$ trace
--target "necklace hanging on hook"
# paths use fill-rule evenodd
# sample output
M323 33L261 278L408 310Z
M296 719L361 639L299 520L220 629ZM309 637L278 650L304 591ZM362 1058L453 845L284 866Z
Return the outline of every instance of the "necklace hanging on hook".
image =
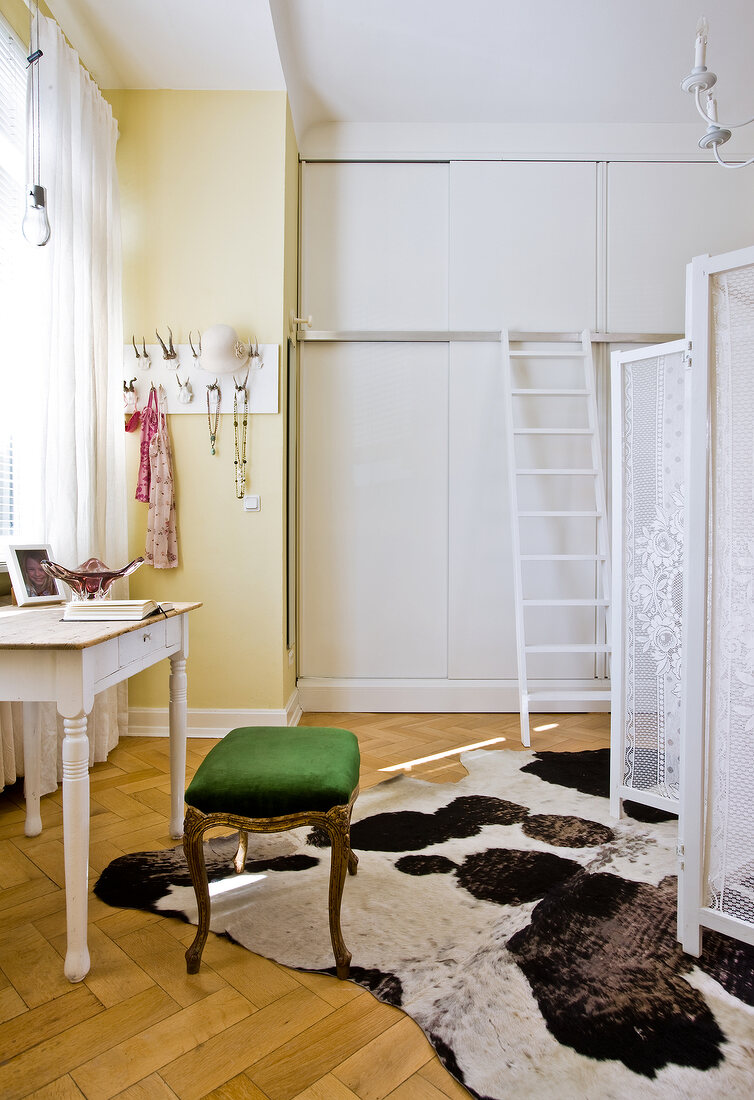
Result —
M234 379L235 390L234 395L234 466L236 499L244 499L246 484L248 405L248 390L247 385L249 374L248 369L243 382L239 383ZM240 392L243 394L243 414L239 440L239 426L238 409Z
M216 455L216 443L219 421L221 394L219 384L217 378L215 382L207 386L206 398L209 435L212 455Z

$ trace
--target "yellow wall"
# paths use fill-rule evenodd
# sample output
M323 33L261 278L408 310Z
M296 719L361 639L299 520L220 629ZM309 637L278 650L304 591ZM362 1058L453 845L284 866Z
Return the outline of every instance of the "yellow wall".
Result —
M249 490L262 496L260 513L245 513L234 492L232 416L221 416L218 455L211 457L204 394L196 392L197 414L170 417L177 496L179 568L159 571L145 565L131 579L131 596L203 601L204 606L190 617L189 708L283 708L294 686L285 645L285 482L284 441L286 308L295 294L295 264L291 275L290 213L297 198L290 191L295 144L284 92L113 91L106 93L119 124L118 167L121 192L124 263L124 332L152 340L155 329L171 326L175 342L186 342L189 333L219 322L233 325L241 335L281 346L281 413L249 416ZM165 672L159 667L130 681L130 706L165 707ZM130 499L129 536L131 557L143 552L147 506ZM138 458L138 435L128 436L129 497L133 498Z

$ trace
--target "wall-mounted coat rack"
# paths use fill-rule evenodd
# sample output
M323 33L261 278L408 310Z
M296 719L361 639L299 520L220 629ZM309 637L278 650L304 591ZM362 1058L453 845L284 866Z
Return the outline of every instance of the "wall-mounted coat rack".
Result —
M206 417L206 387L215 382L216 376L198 366L195 355L196 341L193 350L189 343L174 345L175 358L165 359L161 343L146 344L141 337L124 345L123 378L128 385L134 377L138 408L142 408L147 400L151 383L163 386L167 397L167 413L172 414L194 414ZM233 414L234 378L242 382L248 370L249 413L275 413L279 412L279 346L275 344L259 344L259 356L239 368L235 375L227 374L218 377L221 396L219 412ZM186 383L194 399L186 401ZM146 370L143 366L145 352L150 364ZM140 358L136 358L135 347Z

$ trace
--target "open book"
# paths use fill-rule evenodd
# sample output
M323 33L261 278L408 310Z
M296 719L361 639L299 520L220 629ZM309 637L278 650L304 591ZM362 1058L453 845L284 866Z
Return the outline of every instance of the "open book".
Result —
M166 602L158 603L152 600L117 600L104 599L100 600L73 600L66 605L63 615L63 621L117 621L140 620L156 613L172 610L174 605Z

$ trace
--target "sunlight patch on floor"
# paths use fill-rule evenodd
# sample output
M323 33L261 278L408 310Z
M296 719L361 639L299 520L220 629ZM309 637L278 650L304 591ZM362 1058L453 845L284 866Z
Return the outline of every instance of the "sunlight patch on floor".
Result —
M243 888L267 877L265 874L245 874L241 874L224 880L213 882L209 884L209 891L211 898L235 890Z
M431 762L472 750L486 747L490 745L497 744L506 741L506 737L499 737L451 749L435 754L379 769L382 772L389 772L403 770L409 770L413 767L424 763Z

